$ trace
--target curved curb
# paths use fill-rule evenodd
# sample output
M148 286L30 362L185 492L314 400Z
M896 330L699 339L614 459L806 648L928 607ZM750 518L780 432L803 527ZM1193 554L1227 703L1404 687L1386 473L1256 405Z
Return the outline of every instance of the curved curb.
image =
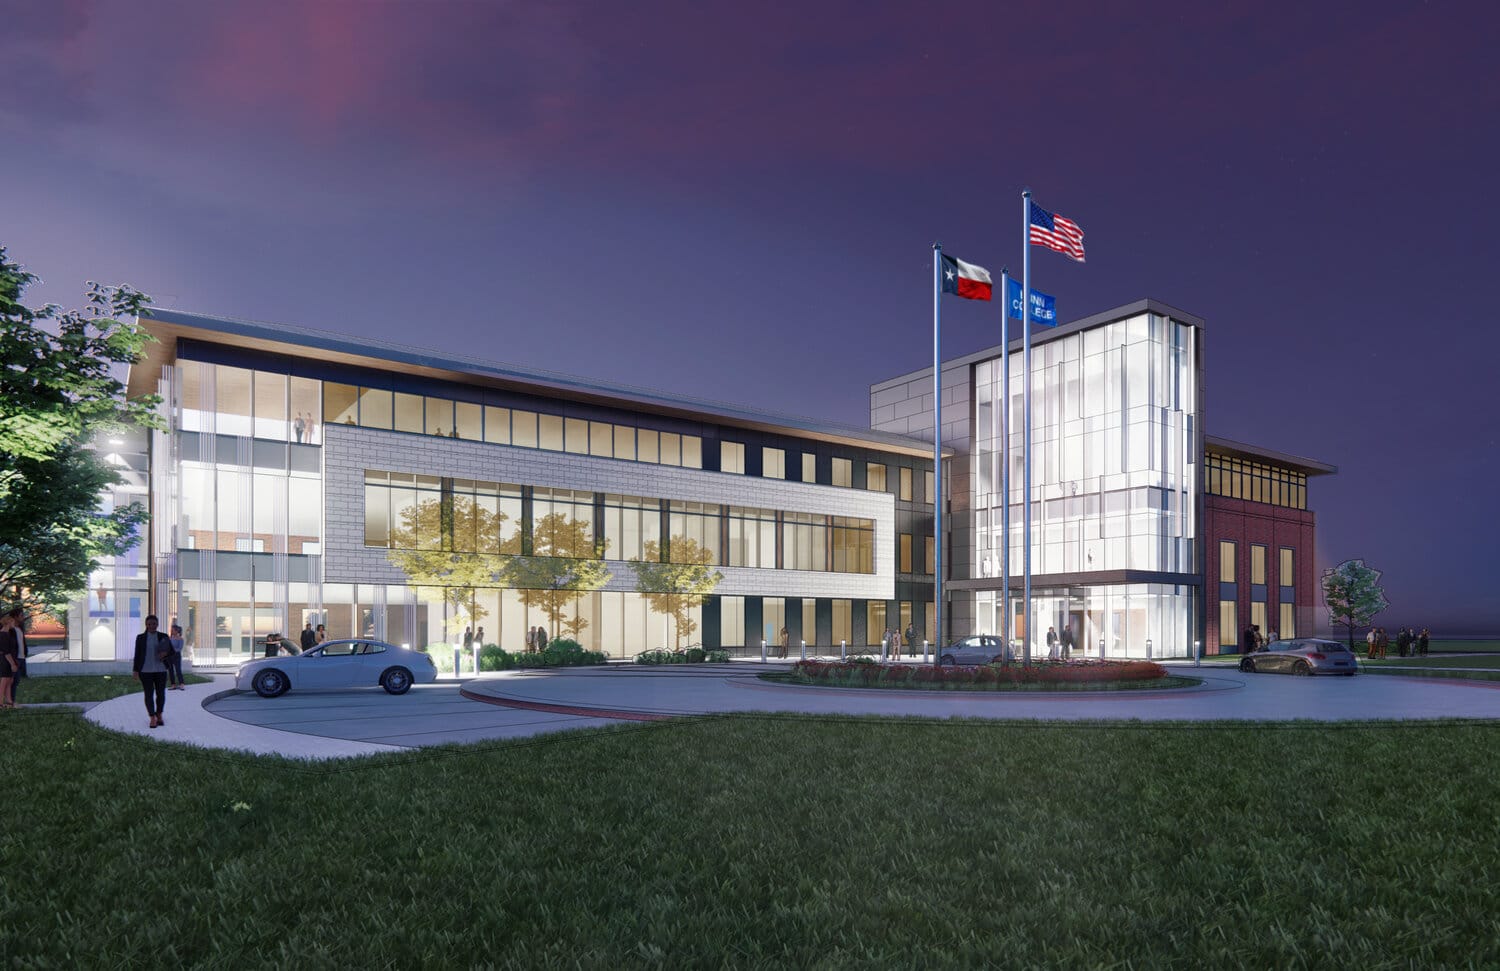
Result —
M727 685L747 690L776 691L816 691L821 693L860 697L893 697L905 699L930 699L981 700L986 703L1001 703L1009 701L1115 701L1123 699L1173 699L1212 692L1243 690L1244 684L1235 682L1209 685L1210 678L1200 678L1201 684L1166 689L1082 690L1055 689L1016 691L917 689L837 686L770 682L756 674L723 679Z
M579 716L634 721L665 721L678 716L658 713L596 708L528 701L501 696L469 692L467 688L461 687L459 691L460 696L472 701L503 707Z

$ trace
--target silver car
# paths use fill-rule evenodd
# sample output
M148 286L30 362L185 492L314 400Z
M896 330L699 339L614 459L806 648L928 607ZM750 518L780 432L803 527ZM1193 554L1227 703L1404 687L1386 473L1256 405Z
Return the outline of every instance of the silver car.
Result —
M939 655L940 663L947 665L979 665L1004 662L1009 657L1005 649L1003 639L994 635L974 635L960 640L944 648Z
M1267 672L1288 673L1300 675L1335 674L1351 676L1357 673L1357 660L1344 644L1330 640L1314 638L1296 638L1273 642L1264 650L1248 654L1241 659L1239 669L1248 673Z
M235 678L238 690L253 690L264 698L277 697L293 687L303 690L321 690L380 686L393 695L405 694L414 683L433 683L436 679L435 664L426 653L366 638L327 641L300 654L254 660L241 665Z

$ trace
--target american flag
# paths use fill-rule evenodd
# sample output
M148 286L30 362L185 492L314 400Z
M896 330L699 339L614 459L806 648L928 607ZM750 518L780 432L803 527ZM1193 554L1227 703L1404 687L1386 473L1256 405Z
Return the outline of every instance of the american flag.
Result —
M1082 229L1070 219L1049 212L1033 202L1030 205L1030 221L1029 240L1031 244L1043 246L1063 254L1078 262L1085 262Z

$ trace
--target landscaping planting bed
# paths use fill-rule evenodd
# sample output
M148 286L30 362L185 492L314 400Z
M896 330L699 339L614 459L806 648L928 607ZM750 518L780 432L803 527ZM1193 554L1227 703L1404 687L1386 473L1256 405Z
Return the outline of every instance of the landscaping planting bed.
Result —
M1186 687L1201 683L1199 679L1172 675L1161 665L1149 661L1078 660L1074 661L1037 661L1029 665L1019 664L964 666L897 663L798 661L789 673L762 674L762 679L786 683L843 687L924 690L1009 691L1080 691L1149 689Z

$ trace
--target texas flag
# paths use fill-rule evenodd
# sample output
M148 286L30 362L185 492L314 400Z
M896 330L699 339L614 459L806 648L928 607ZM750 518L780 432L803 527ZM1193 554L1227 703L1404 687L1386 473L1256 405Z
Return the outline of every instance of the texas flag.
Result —
M992 296L992 282L990 272L984 268L943 254L941 258L942 262L942 292L951 293L964 298L989 301Z

